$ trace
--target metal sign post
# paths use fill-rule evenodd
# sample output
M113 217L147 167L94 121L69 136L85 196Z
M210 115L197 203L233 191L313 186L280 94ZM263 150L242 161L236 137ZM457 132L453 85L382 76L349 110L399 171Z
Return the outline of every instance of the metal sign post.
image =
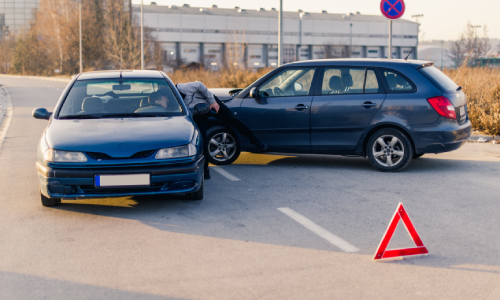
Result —
M389 19L389 53L388 58L391 59L392 57L392 20L398 19L402 17L405 11L405 4L403 0L381 0L380 8L382 13L385 17Z
M278 67L282 65L283 63L283 0L280 0L280 6L278 20L279 25L278 23L279 28L278 33Z
M141 0L141 70L144 70L144 30L143 13L143 0Z
M389 20L389 53L388 58L391 59L392 59L392 20Z

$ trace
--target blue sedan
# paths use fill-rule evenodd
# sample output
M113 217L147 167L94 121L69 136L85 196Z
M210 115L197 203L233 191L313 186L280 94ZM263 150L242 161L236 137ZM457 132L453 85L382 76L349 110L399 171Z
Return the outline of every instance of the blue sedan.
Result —
M69 199L186 193L187 198L195 200L203 200L203 170L204 160L201 137L190 112L184 104L180 95L169 78L164 73L157 71L110 71L84 73L74 78L63 93L52 114L43 108L38 108L33 111L34 118L50 120L39 144L37 167L42 205L47 206L59 205L62 198Z

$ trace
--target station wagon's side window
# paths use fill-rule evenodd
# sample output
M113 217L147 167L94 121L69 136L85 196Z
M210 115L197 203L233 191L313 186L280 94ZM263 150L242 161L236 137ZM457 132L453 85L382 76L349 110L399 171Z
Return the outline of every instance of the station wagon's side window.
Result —
M278 97L301 96L308 95L313 81L315 70L314 68L287 68L270 79L259 87L259 95L263 97Z
M372 70L368 69L366 73L366 76L364 93L369 94L381 93L383 92L377 78L375 70Z
M388 88L388 93L411 93L416 91L415 85L407 78L398 72L393 70L385 69L380 69L381 73L385 80L385 82Z
M331 94L359 94L363 93L363 89L365 73L365 68L325 68L323 79L322 90L322 95Z
M379 84L375 70L363 68L336 67L334 68L325 68L322 85L321 94L324 95L347 94L380 93L382 90Z

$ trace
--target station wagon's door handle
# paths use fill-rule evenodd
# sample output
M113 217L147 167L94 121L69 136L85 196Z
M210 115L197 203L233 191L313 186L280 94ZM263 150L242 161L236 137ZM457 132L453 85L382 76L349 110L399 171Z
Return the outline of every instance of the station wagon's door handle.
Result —
M362 106L366 108L374 107L378 105L376 103L368 102L370 101L363 103Z
M304 104L300 104L296 106L295 109L297 110L301 110L308 109L308 106L302 105Z

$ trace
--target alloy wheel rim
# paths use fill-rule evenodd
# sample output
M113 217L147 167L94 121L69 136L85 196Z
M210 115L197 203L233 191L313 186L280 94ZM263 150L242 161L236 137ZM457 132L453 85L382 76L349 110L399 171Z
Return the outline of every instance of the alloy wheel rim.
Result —
M374 143L372 149L373 155L375 160L381 165L387 167L392 167L396 166L401 163L405 154L405 150L402 141L398 138L392 135L383 135L378 138Z
M222 162L230 160L234 156L236 152L236 141L232 135L226 132L222 132L217 134L213 136L209 142L208 148L210 156L215 160Z

